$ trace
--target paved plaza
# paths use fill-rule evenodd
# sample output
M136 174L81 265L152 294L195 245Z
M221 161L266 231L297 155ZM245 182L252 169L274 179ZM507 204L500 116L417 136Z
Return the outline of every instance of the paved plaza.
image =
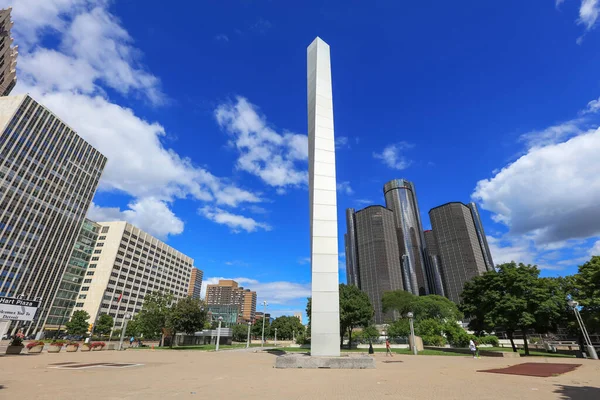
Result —
M553 399L600 400L600 362L574 359L531 358L525 359L484 358L475 360L467 356L396 356L391 359L377 353L377 370L279 370L273 368L276 355L252 351L226 351L218 352L151 350L139 350L66 353L0 357L0 398L69 400L74 399L191 399L326 399L330 400L409 399L479 399ZM502 368L524 362L583 364L575 370L562 375L545 378L477 372L484 369ZM73 368L77 365L84 365L84 368Z

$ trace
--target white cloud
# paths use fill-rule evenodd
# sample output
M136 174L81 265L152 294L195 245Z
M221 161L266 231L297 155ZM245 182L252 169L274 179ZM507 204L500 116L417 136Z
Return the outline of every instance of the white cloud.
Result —
M166 136L165 128L160 123L143 120L132 110L110 101L104 88L110 87L124 95L142 96L155 104L164 102L159 80L143 68L138 61L140 53L132 44L132 39L116 17L108 12L109 1L77 0L21 0L14 6L15 36L21 46L18 72L19 82L13 93L29 93L75 129L78 134L109 158L100 183L100 190L121 192L132 196L130 210L112 212L147 225L139 216L146 211L139 207L151 205L163 211L161 216L167 223L163 230L157 227L155 231L165 235L178 233L183 224L168 210L172 200L189 198L234 207L242 203L257 203L262 201L259 195L240 188L228 180L214 176L208 170L198 167L188 158L182 157L163 143ZM51 34L57 48L47 48L46 34Z
M600 235L600 180L597 175L600 170L600 130L592 130L561 143L533 148L515 162L506 166L492 178L479 181L472 197L480 202L483 208L494 213L493 219L510 227L510 233L514 235L531 234L537 244L545 244L574 239L584 239Z
M118 207L100 207L93 203L88 211L88 218L98 222L121 221L126 221L155 236L161 239L165 239L169 235L176 235L182 233L184 228L184 224L169 208L165 202L152 198L145 198L128 204L129 209L121 211Z
M565 0L556 0L555 3L556 7L558 8Z
M560 264L555 258L559 257L563 254L559 252L551 252L560 254L557 257L549 256L549 253L544 254L543 250L535 246L535 244L533 240L525 236L513 237L507 236L499 238L487 236L488 242L492 256L495 265L512 262L536 265L542 270L561 270L566 267Z
M405 150L411 149L415 146L406 142L399 142L399 143L386 146L381 153L373 153L373 157L381 160L390 168L400 170L406 169L410 166L412 162L401 153Z
M251 218L229 212L220 208L211 206L204 206L198 210L199 214L216 223L228 226L234 233L238 233L244 230L247 232L253 232L259 229L262 229L268 231L272 229L271 226L265 223L258 222Z
M229 42L229 37L227 35L223 34L219 34L215 36L215 40L219 41L228 42Z
M336 149L346 148L350 147L349 145L349 141L348 137L344 136L337 136L335 139L335 145Z
M303 257L298 260L298 263L302 265L309 264L310 264L311 260L311 257Z
M240 154L236 164L239 169L256 175L269 185L280 188L291 186L305 185L307 181L307 169L305 161L308 157L308 141L306 135L288 133L279 133L267 125L265 117L259 115L256 107L243 97L237 97L235 103L220 104L215 111L215 117L221 128L233 137L231 143Z
M600 0L582 0L581 5L579 11L579 18L578 23L583 24L589 32L593 28L597 20L600 13Z
M598 113L600 110L600 97L599 99L595 99L589 102L588 103L586 109L581 114Z
M204 298L207 284L217 284L219 280L228 279L232 279L245 288L257 292L257 305L266 300L269 305L282 305L289 304L295 301L302 301L306 302L306 298L311 296L311 283L305 284L284 281L268 282L261 282L255 279L242 277L233 278L215 277L210 277L203 279L201 295ZM258 311L262 311L262 306L257 307Z
M354 202L360 206L364 206L371 205L375 204L375 202L369 199L358 199Z
M589 256L600 256L600 240L597 240L592 247L589 252Z
M337 182L337 191L343 193L347 195L351 195L355 193L354 192L350 184L351 183L347 181Z
M568 121L557 125L551 126L545 129L526 133L520 136L519 141L525 142L528 148L541 147L551 144L559 143L570 137L575 136L583 132L580 127L584 120L580 118Z

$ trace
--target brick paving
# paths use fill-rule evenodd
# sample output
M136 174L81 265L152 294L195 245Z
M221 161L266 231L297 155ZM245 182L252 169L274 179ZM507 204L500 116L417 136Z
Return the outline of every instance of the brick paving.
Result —
M575 370L564 375L538 378L524 376L477 373L480 369L496 369L522 363L524 359L486 358L474 359L469 356L422 356L396 355L391 363L383 354L376 354L377 370L280 370L273 368L276 356L266 353L224 351L220 352L149 350L129 350L120 352L113 351L64 353L0 357L0 398L69 400L83 398L87 400L100 399L225 399L346 400L397 399L402 400L503 399L529 399L536 400L559 399L596 400L600 399L600 361L568 359L560 363L583 364ZM51 365L56 363L112 363L143 364L130 368L55 369ZM534 358L526 360L538 363L554 362L550 359Z
M496 369L481 370L477 372L483 372L503 374L518 375L538 377L549 377L564 374L574 370L582 364L549 363L524 363L504 368Z

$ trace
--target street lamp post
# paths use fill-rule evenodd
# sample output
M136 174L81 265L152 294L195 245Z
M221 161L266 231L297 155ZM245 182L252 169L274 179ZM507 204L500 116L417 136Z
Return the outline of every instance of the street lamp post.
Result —
M266 301L263 301L263 311L262 336L261 347L264 347L265 338L264 337L265 325L266 313L266 309L267 305L268 305Z
M409 319L411 337L413 354L415 355L419 354L417 352L416 342L415 337L413 319L414 315L411 311L406 315Z
M569 300L568 302L569 306L573 309L577 320L585 340L588 354L591 359L598 360L598 356L593 346L587 330L577 307L579 305L577 301Z
M251 326L252 324L249 320L248 325L247 342L246 348L249 348L250 346L250 340Z
M219 344L220 340L221 326L223 319L222 315L221 317L220 315L218 318L218 325L217 336L216 351L219 351Z
M277 344L277 328L274 328L274 333L275 331L274 338L274 345L276 348Z
M293 336L292 343L295 343L295 331L291 332L293 333Z
M123 343L126 330L127 324L129 320L133 316L128 312L126 313L125 313L123 321L121 328L121 333L119 345L119 350L123 350Z

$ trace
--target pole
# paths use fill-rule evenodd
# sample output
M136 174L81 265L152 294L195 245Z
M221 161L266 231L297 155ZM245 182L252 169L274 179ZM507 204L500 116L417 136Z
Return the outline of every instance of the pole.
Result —
M293 331L293 339L292 343L295 343L295 331Z
M277 344L277 328L275 328L274 330L275 332L274 341L274 345L276 348Z
M250 338L251 326L251 322L248 322L248 326L247 341L246 348L249 348L250 346Z
M218 322L217 338L216 347L216 351L219 351L219 347L220 337L221 329L222 317L219 317Z
M126 329L128 321L124 318L123 321L121 329L121 333L119 345L119 350L123 350L123 343Z
M413 320L411 317L409 320L410 324L410 328L412 341L413 353L415 355L417 355L417 351L415 337Z
M266 310L267 302L265 301L263 301L263 307L264 305L263 312L262 331L262 336L261 347L264 347L264 341L265 343L264 334L265 328Z
M586 344L588 354L591 359L598 360L598 356L593 346L590 338L582 318L577 308L573 308L578 321L584 337Z

